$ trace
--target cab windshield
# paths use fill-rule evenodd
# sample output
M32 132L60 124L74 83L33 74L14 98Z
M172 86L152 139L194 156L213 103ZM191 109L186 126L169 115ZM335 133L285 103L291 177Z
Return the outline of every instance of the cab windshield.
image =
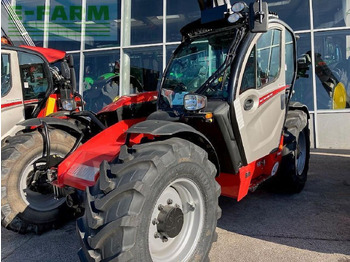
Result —
M201 93L209 98L227 99L228 95L228 79L230 70L229 66L223 67L235 36L235 30L234 31L211 35L194 40L182 43L180 47L175 51L174 56L165 73L162 86L161 93L162 102L171 108L183 105L183 97L188 93ZM219 70L224 68L224 70Z

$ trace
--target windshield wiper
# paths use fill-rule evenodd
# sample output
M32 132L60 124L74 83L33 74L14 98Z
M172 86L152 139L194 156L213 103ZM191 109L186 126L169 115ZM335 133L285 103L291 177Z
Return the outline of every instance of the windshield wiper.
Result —
M201 94L203 93L210 87L214 80L218 78L231 64L236 54L237 49L244 35L245 28L244 27L237 29L235 39L232 44L223 63L207 80L196 92L196 93Z

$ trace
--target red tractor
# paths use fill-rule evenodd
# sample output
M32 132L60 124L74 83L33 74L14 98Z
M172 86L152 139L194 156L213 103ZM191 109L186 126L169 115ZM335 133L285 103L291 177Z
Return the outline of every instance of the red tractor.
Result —
M205 261L216 236L215 228L221 212L217 202L220 194L240 200L266 180L272 178L274 186L292 193L301 192L307 179L309 152L308 108L304 105L290 101L297 73L296 39L292 29L279 19L276 14L269 13L267 4L259 1L248 6L242 2L232 5L228 3L216 6L209 1L199 0L203 18L182 28L182 42L174 53L163 75L156 100L153 93L146 93L120 99L95 115L87 112L76 112L66 115L69 121L55 118L33 119L21 124L30 127L37 126L36 130L27 130L12 139L11 146L4 150L7 158L2 160L2 176L6 179L3 184L2 217L3 225L16 230L38 229L50 226L62 219L67 207L74 210L85 209L85 214L76 222L82 245L79 256L82 261ZM31 197L32 202L23 204L13 203L16 198L24 202L26 197ZM17 157L22 147L26 147L28 153ZM35 137L38 146L34 146L27 137ZM46 202L36 205L43 196L49 196ZM26 164L13 166L15 161L22 161Z
M26 119L43 117L59 111L77 109L77 102L81 103L80 97L73 101L74 97L80 96L76 93L75 78L75 74L73 66L73 57L67 54L63 51L47 48L28 46L15 47L8 44L2 44L1 49L1 138L2 142L8 137L14 135L18 129L17 123Z

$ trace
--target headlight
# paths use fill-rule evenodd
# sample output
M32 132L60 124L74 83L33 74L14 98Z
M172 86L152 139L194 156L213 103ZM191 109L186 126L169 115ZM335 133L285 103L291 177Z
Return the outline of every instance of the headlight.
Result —
M70 111L75 109L75 103L74 99L61 99L61 101L63 109Z
M72 94L70 89L61 89L60 92L60 96L61 100L62 108L66 110L71 111L76 109L76 105L75 101L72 97Z
M196 94L188 94L184 96L184 106L186 110L191 111L197 111L202 109L206 107L207 102L207 98L205 96Z

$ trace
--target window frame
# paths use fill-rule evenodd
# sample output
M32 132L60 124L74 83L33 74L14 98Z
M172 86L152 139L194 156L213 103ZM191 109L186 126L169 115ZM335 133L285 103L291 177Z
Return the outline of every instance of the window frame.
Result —
M51 73L49 69L48 63L45 58L41 56L42 55L36 53L28 52L21 50L22 51L18 51L18 62L21 80L22 91L23 99L24 101L37 100L39 102L46 97L49 92L51 92L52 86L52 80ZM21 66L22 66L21 61L21 57L20 59L21 54L29 55L38 57L42 62L41 65L42 65L43 73L44 74L46 79L47 79L47 88L44 92L40 92L44 94L42 98L37 96L34 98L26 98L24 91L25 90L24 83L24 77L23 72Z
M4 53L0 55L2 56L4 55L8 56L8 60L10 73L10 88L5 92L3 93L1 90L1 98L2 98L9 94L12 89L12 70L11 55L10 53ZM3 61L2 57L1 57L1 61ZM1 84L3 84L2 82Z
M246 56L244 68L242 75L240 79L240 84L238 94L240 95L249 90L255 89L256 90L261 90L265 88L267 86L275 82L281 77L282 63L282 43L283 31L284 31L281 27L275 26L272 27L267 30L276 30L280 31L279 42L279 50L280 54L279 61L279 69L277 74L272 81L268 81L268 82L258 86L258 75L257 77L258 69L257 71L258 65L258 55L257 44L260 39L261 39L262 35L268 33L261 33L261 34L257 36L256 40L253 40L254 44L252 47L248 48L247 53L248 55ZM255 68L255 73L254 71L255 79L254 81L256 86L247 88L242 91L242 85L244 77L248 63L249 57L254 50L255 62L254 64Z
M268 30L276 30L280 31L279 44L279 55L280 53L279 59L279 63L278 72L272 81L269 81L265 83L260 86L257 85L256 89L259 90L263 89L263 88L272 83L276 82L280 77L282 66L282 38L283 30L280 30L282 29L275 27L273 27ZM255 44L256 48L256 60L258 66L258 58L259 60L258 54L258 50L257 45L263 34L259 36L259 38ZM276 46L274 45L273 44L268 47L265 47L271 49L271 58L272 56L272 49ZM256 78L256 85L258 81L257 67L256 68L255 76ZM265 34L268 32L264 33Z

